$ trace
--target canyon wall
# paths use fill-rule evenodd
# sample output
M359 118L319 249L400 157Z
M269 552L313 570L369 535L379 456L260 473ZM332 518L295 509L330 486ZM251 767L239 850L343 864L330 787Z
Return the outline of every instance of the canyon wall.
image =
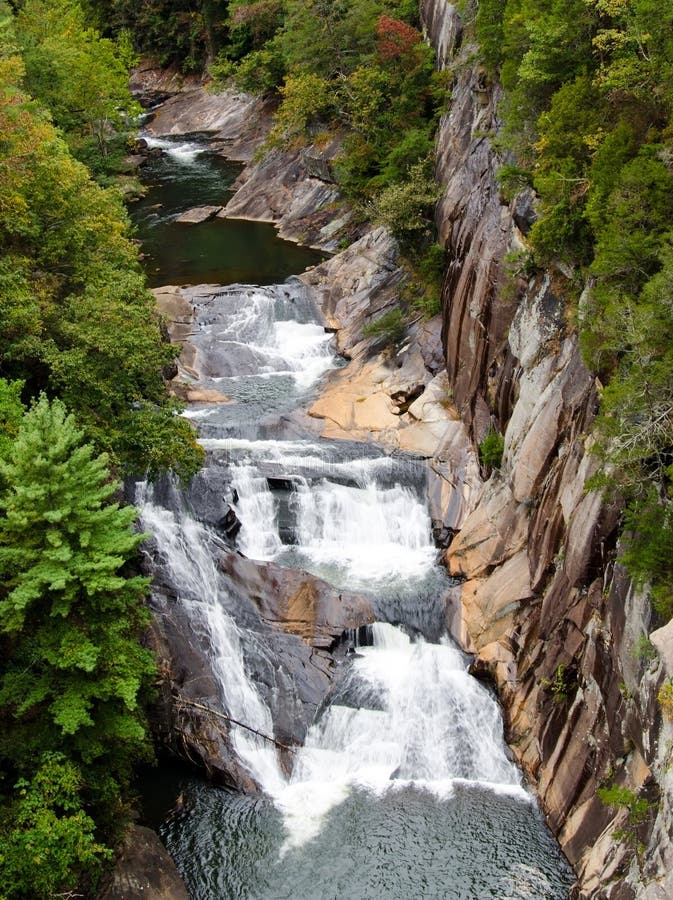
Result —
M563 300L563 272L550 271L505 289L507 252L521 249L534 212L530 191L507 203L500 198L495 174L500 163L493 141L499 130L500 88L487 79L455 6L442 0L423 0L422 11L428 38L453 77L450 111L443 117L437 140L437 176L445 190L437 208L437 227L449 259L443 287L443 343L453 400L475 444L493 427L504 435L503 463L487 480L480 500L445 553L448 570L460 579L449 615L454 636L476 656L475 668L493 677L502 700L510 746L537 792L549 824L578 875L575 898L659 898L673 896L671 828L670 722L663 719L655 697L662 678L673 670L670 627L654 632L655 654L647 642L652 618L647 596L634 590L616 560L619 511L586 486L598 463L590 451L590 430L599 397L595 380L582 361ZM610 806L599 800L597 789L615 784L626 787L648 802L640 817L626 806Z

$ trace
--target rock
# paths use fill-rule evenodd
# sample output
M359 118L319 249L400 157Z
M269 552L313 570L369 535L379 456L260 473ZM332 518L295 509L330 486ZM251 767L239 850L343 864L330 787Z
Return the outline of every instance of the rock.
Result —
M186 80L181 93L170 97L156 112L153 118L145 127L148 132L155 136L197 133L208 134L213 142L219 146L227 158L246 162L252 159L256 150L264 141L271 127L272 107L267 100L229 89L218 93L208 91L195 80Z
M656 649L663 663L666 673L669 678L673 678L673 620L666 625L650 633L649 639Z
M334 142L325 149L314 149L310 156L306 150L287 151L273 150L260 161L249 165L241 174L234 185L236 192L222 212L223 217L276 223L281 238L327 249L336 249L328 227L326 238L323 228L334 219L333 205L339 200L339 192L335 184L314 175L319 158L326 167L339 145Z
M173 395L182 400L189 403L194 404L200 403L205 404L226 404L235 402L234 400L216 389L195 386L180 380L176 380L176 376L180 373L176 372L169 387Z
M385 228L380 227L369 232L333 258L310 270L300 277L310 289L317 305L321 308L329 323L338 329L338 351L351 356L368 356L368 344L363 345L363 329L366 324L399 304L399 295L405 276L398 264L398 249L396 241Z
M158 61L145 56L131 72L129 83L131 93L145 109L152 107L187 89L194 89L198 83L198 79L194 76L185 76L175 67L164 68L158 65Z
M523 235L527 235L538 217L537 206L537 196L532 189L527 189L518 193L512 202L511 212L513 220Z
M155 298L158 310L166 320L169 337L174 343L182 343L190 334L193 327L194 312L192 304L182 292L181 288L174 286L166 286L153 289L153 293Z
M213 219L223 208L222 206L203 206L190 209L181 214L174 222L181 224L199 224Z
M482 496L479 504L463 523L461 531L446 552L446 564L451 575L472 579L485 575L494 568L520 552L526 546L528 533L528 518L526 509L515 501L507 484L496 478L492 478Z
M435 50L440 68L446 68L460 44L463 30L463 24L455 5L445 2L441 3L436 0L422 0L421 7L421 16L424 27Z
M128 829L120 849L119 854L108 884L98 896L98 900L190 900L189 895L173 861L156 833L148 828L132 824Z

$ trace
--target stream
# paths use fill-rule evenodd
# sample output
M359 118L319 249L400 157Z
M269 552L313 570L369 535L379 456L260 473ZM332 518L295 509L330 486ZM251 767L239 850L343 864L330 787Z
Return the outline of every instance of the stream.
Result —
M223 711L264 735L273 734L277 704L299 704L269 628L255 621L241 592L219 560L230 551L218 525L217 503L231 507L240 525L234 549L252 561L311 573L341 591L358 591L375 609L377 622L350 632L327 702L321 704L288 773L275 746L247 729L231 726L235 754L263 791L255 795L218 789L184 770L174 776L181 799L177 808L156 811L159 831L195 900L230 898L317 900L324 898L494 898L567 898L572 876L504 742L500 712L493 693L468 673L469 661L445 633L444 599L451 582L437 561L426 497L427 462L404 454L387 455L373 445L319 440L296 411L306 407L331 369L343 364L295 274L322 259L320 253L278 240L271 226L219 219L189 227L174 221L189 206L224 203L238 168L209 153L205 144L183 139L159 142L167 152L144 171L152 189L133 212L152 284L208 285L191 290L196 313L193 341L206 365L203 384L233 398L230 404L192 404L185 414L197 425L207 462L186 494L172 485L139 485L136 497L143 529L153 534L147 552L157 585L181 609L200 645L206 647ZM159 790L162 772L150 782Z

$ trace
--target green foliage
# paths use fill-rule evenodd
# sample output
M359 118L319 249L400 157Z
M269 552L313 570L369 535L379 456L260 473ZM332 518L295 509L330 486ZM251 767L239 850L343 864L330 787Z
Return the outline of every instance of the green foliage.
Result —
M0 821L6 849L0 855L0 871L16 878L8 897L49 896L56 887L76 888L81 870L95 871L108 852L92 837L101 828L111 837L122 823L122 801L133 764L149 754L141 702L155 671L151 654L139 646L138 637L148 618L143 602L148 580L123 573L143 537L134 531L135 510L111 501L120 486L110 479L105 455L96 455L61 402L42 396L24 417L8 458L0 466L4 489L0 499L0 714L0 769L17 783ZM30 850L33 865L29 867L21 854Z
M94 144L96 154L107 156L115 130L128 127L128 120L138 114L140 108L131 98L128 87L128 71L134 57L126 35L122 34L119 41L105 39L87 25L80 4L75 0L25 0L15 20L15 33L25 66L24 86L31 95L50 111L55 124L64 132L75 155L86 155L90 144Z
M432 225L430 215L435 203L441 194L441 190L433 178L430 161L425 160L410 167L407 181L392 184L384 189L376 199L373 209L373 218L385 225L404 243L412 242L430 234Z
M276 114L274 127L270 135L269 141L272 146L286 145L301 138L306 134L311 123L328 115L332 103L328 81L316 74L307 72L288 76L280 90L282 101Z
M501 465L504 448L504 437L494 429L492 427L480 443L479 448L479 458L482 465L488 469L498 469Z
M669 677L661 686L657 695L657 699L663 713L669 720L673 720L673 681Z
M84 873L88 881L95 880L103 861L111 857L111 851L95 839L95 822L81 807L82 776L78 768L62 754L46 753L41 757L40 764L31 780L20 778L16 785L14 797L6 801L0 816L0 877L2 896L8 900L47 899L76 889Z
M85 0L84 6L99 28L117 33L125 29L131 33L136 50L154 55L161 66L178 64L184 72L201 70L207 61L213 59L218 51L227 41L229 0Z
M577 687L577 677L574 671L570 669L564 664L559 664L552 678L548 679L542 678L541 683L551 694L554 700L558 703L565 703L570 700Z
M634 645L633 654L635 658L644 661L645 663L649 663L658 657L656 648L649 639L648 634L642 634Z
M503 61L503 42L504 36L503 21L506 3L501 0L479 0L475 24L477 37L481 48L483 59L490 71L495 72Z
M639 797L637 793L629 788L613 783L607 787L598 788L597 794L600 800L604 805L626 810L628 814L628 823L632 829L643 823L652 807L652 803L645 797ZM631 836L635 837L632 832Z
M532 185L532 176L529 171L513 164L512 163L502 164L496 173L496 180L500 188L500 192L504 201L508 203L513 199L516 194L528 187Z
M398 307L388 311L378 318L369 322L363 329L363 337L368 338L378 338L385 346L389 346L399 343L404 337L406 329L406 319L402 310Z
M202 457L189 428L167 412L171 409L161 374L173 358L176 350L163 340L153 298L146 290L136 247L129 239L129 223L118 194L95 185L84 166L74 160L46 116L21 90L22 62L10 52L0 59L0 130L3 136L3 159L0 170L0 371L6 378L25 381L28 397L46 388L62 397L99 447L109 450L124 467L142 473L149 462L154 471L178 458L184 475L196 470ZM152 447L146 462L149 409L155 410L159 421L154 429L163 444ZM133 433L144 439L133 444Z
M9 382L4 379L0 378L0 461L6 459L18 432L25 409L21 400L21 392L24 384L19 381Z

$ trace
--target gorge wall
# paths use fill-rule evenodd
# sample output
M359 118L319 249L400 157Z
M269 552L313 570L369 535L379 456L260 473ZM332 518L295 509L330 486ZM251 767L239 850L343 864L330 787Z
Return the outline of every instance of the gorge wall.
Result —
M394 243L381 228L367 232L335 257L303 276L349 363L334 373L308 413L323 436L373 440L387 448L426 457L431 475L429 493L435 533L446 549L446 566L461 582L453 591L448 617L454 637L475 656L475 670L494 679L502 702L510 745L539 797L548 822L578 875L575 898L662 898L673 896L673 774L669 771L673 726L662 716L655 696L664 675L673 676L673 630L669 625L650 636L659 653L642 652L652 623L648 597L634 589L616 561L619 510L585 488L598 463L590 453L590 430L601 388L584 365L563 301L563 273L549 270L504 292L507 252L523 248L534 214L534 197L528 191L504 203L496 183L499 86L488 82L455 6L442 0L422 0L423 20L441 63L452 72L451 107L442 120L437 140L437 176L444 189L437 208L438 234L448 253L440 318L412 323L406 340L393 356L362 337L364 324L396 305L401 279ZM277 222L284 236L332 249L350 214L339 202L325 165L334 149L305 148L287 155L278 151L245 169L224 215ZM210 131L226 155L247 161L268 129L268 110L255 113L251 98L181 93L153 121L154 132ZM475 449L491 427L505 435L502 465L482 484ZM627 807L612 807L599 800L597 789L617 784L648 801L645 814L636 823ZM237 144L240 122L247 123L242 147Z
M651 625L648 598L634 590L615 560L619 511L585 488L597 465L590 452L590 428L599 396L595 380L582 361L564 309L561 272L552 271L517 285L516 296L502 290L506 252L522 248L533 213L530 191L505 204L499 195L495 175L500 162L492 139L498 132L499 87L488 82L472 47L463 38L463 24L454 5L441 0L423 0L422 9L428 38L453 76L451 107L441 123L437 144L437 175L445 190L436 210L439 235L447 249L448 263L443 286L443 341L453 400L475 443L493 426L505 436L502 466L487 479L481 498L445 554L449 571L462 579L450 614L455 637L476 656L476 667L494 677L503 704L510 745L538 793L549 824L578 875L575 897L663 898L673 895L671 827L670 722L663 720L656 700L657 687L672 670L670 625L651 635L659 655L641 653ZM634 822L627 809L607 806L598 797L597 788L614 784L627 787L650 802L642 821Z

